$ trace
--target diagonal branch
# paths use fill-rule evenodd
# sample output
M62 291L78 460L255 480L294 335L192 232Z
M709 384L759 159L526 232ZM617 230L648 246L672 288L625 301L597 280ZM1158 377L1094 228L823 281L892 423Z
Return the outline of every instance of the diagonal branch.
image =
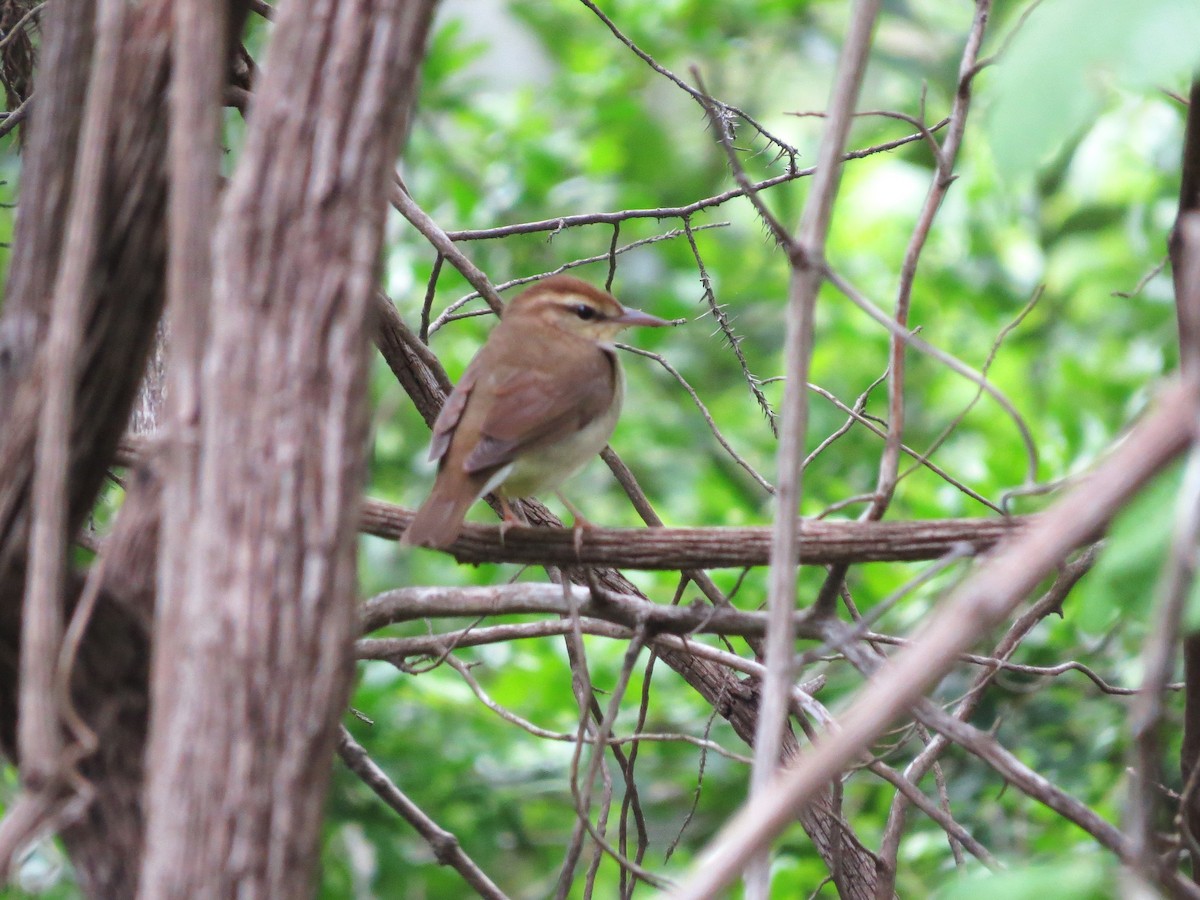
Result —
M1056 567L1072 549L1105 524L1146 481L1179 455L1191 439L1192 421L1177 414L1195 401L1195 387L1187 383L1175 385L1161 395L1159 404L1085 481L1051 508L1022 536L1007 543L944 601L917 640L880 669L841 718L841 730L829 734L772 783L770 793L754 805L741 808L701 856L675 897L708 897L735 878L741 867L771 839L814 794L872 742L895 718L912 707L978 637L1009 613L1039 580Z
M812 350L816 297L824 278L822 260L839 179L841 160L867 62L880 0L859 0L854 7L828 105L827 122L818 153L817 165L796 238L788 247L791 265L786 318L786 379L781 409L781 428L777 456L776 499L767 600L773 620L766 649L767 676L756 742L755 767L752 780L752 796L762 797L778 763L780 738L787 713L787 698L792 680L792 637L790 611L796 606L796 570L800 561L799 520L797 516L802 494L802 473L808 413L808 379ZM760 871L764 885L760 893L765 895L765 871Z
M347 768L357 776L389 806L408 822L429 845L439 863L453 867L478 894L486 900L504 900L507 896L465 852L454 834L441 827L396 786L387 775L370 757L362 746L356 742L346 729L341 727L336 751Z

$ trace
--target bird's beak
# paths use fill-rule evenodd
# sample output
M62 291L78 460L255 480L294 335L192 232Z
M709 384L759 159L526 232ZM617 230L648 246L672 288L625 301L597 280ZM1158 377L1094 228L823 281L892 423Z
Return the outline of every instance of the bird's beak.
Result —
M636 309L626 307L622 307L622 314L608 321L628 327L633 326L641 326L664 327L671 325L671 322Z

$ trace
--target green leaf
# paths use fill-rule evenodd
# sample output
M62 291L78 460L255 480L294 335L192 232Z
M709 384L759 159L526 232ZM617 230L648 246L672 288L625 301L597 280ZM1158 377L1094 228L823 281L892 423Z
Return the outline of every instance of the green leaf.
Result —
M1052 0L1041 5L1018 30L985 94L993 102L986 129L999 170L1009 178L1021 175L1043 162L1055 149L1082 131L1093 119L1106 92L1115 87L1145 89L1186 76L1198 63L1196 48L1200 38L1200 8L1191 0L1146 0L1137 4L1112 0Z

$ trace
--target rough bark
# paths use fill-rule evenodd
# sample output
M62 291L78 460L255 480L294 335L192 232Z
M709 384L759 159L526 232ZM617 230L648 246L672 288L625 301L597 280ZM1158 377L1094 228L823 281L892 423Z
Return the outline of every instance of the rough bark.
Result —
M80 361L72 446L70 494L72 527L76 526L91 506L125 426L161 308L164 249L163 207L167 191L161 163L165 139L163 96L167 71L167 3L146 3L136 8L122 52L119 92L108 138L112 148L107 194L96 226L102 237L89 297L87 338ZM90 52L92 4L82 2L61 10L49 8L43 61L45 76L38 89L39 105L33 116L15 242L16 247L0 331L0 415L6 423L0 442L0 566L23 559L28 523L28 499L37 408L43 383L38 367L56 363L40 354L66 211ZM8 573L0 568L0 578L8 584Z
M130 10L121 50L117 94L107 138L112 149L96 226L100 241L84 299L87 336L76 364L74 417L70 440L69 529L74 532L93 503L128 416L162 301L164 179L161 164L165 135L160 98L167 73L166 4L149 2ZM0 736L5 752L15 759L17 664L34 445L46 367L67 362L45 358L44 339L68 206L93 40L94 3L81 2L46 6L36 100L26 136L20 207L0 335L0 561ZM83 889L92 897L130 896L141 831L138 809L148 641L134 621L103 592L71 675L73 702L100 738L101 750L81 763L80 771L93 793L84 815L68 824L62 833Z
M253 104L245 152L226 192L215 242L213 313L202 381L203 413L198 432L200 465L194 552L203 565L190 567L178 609L161 621L156 635L155 704L148 767L148 828L141 897L294 897L308 894L332 755L352 673L352 639L356 629L354 548L366 418L366 353L388 183L406 99L412 94L433 0L325 1L280 9L266 72Z
M588 528L578 543L571 529L508 527L501 540L499 527L468 524L447 551L461 563L503 562L550 565L606 565L622 568L671 571L766 565L770 547L770 527L646 528ZM1005 538L1019 534L1036 521L1036 515L1003 518L975 519L915 520L891 522L803 520L798 527L804 565L933 560L952 554L967 556L984 553ZM414 512L373 499L364 506L361 527L365 533L394 540L402 535Z

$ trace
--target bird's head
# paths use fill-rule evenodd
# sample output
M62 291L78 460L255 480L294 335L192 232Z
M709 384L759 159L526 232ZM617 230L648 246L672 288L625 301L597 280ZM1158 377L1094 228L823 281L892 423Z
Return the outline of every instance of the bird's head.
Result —
M572 276L556 275L540 281L513 299L505 308L504 319L525 319L547 325L596 342L609 343L624 329L633 326L668 326L670 322L638 310L625 307L610 294Z

